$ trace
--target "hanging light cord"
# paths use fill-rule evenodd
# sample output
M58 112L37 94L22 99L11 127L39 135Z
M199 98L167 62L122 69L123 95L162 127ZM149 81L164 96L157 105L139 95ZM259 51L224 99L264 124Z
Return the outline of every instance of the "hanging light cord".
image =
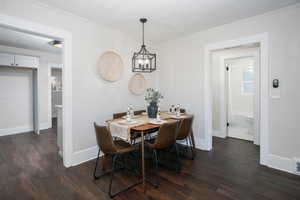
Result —
M142 22L142 34L143 34L142 38L143 42L143 47L144 45L144 22Z

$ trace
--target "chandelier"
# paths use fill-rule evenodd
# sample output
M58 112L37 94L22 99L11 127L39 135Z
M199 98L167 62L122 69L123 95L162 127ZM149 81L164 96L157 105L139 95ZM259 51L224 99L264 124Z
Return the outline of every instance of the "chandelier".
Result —
M147 19L145 18L141 18L140 21L142 24L142 39L143 43L140 50L137 53L135 52L132 58L132 71L135 72L152 72L156 70L156 54L151 53L147 50L145 45L144 42L144 25L147 21Z

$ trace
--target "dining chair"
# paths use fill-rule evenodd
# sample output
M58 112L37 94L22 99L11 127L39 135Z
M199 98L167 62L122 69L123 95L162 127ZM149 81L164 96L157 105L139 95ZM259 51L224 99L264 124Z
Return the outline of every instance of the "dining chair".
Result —
M154 162L154 168L157 169L159 160L158 152L161 150L169 149L170 148L175 147L176 153L176 160L177 164L176 169L177 172L180 172L181 167L180 164L178 148L176 142L178 126L179 126L179 122L175 120L173 121L162 124L158 131L157 137L155 139L154 143L150 143L146 141L146 145L152 150L152 157Z
M186 109L182 108L180 108L180 113L185 114L186 113Z
M194 154L192 144L191 138L191 134L193 122L193 116L191 116L186 118L185 118L180 121L179 123L178 134L176 140L185 140L186 142L186 146L189 147L190 147L190 151L192 155L191 159L194 159Z
M147 111L145 110L136 110L138 111L134 111L134 115L140 115L145 112Z
M113 115L113 119L123 118L121 117L126 116L127 113L126 112L123 112L119 113L114 113Z
M121 159L125 162L125 156L136 151L138 151L138 147L130 145L130 144L122 140L113 140L111 133L106 126L100 126L95 123L94 124L97 141L99 149L93 174L94 175L94 179L96 180L108 174L110 174L109 192L108 193L111 198L117 195L122 192L126 191L138 184L139 183L136 183L125 188L116 193L112 194L112 183L115 171L117 170L116 167L117 162ZM105 173L101 175L97 175L97 170L99 159L100 154L101 150L105 156L108 156L112 158L112 170ZM122 164L125 166L125 163Z

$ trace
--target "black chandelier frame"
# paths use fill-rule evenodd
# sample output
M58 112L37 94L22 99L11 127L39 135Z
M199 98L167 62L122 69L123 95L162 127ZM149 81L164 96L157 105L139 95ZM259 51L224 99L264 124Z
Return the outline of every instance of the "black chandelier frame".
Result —
M144 25L147 21L147 19L145 18L141 18L140 21L142 24L142 39L143 43L139 52L135 52L132 58L132 72L139 72L146 73L150 73L156 70L156 54L154 53L150 53L146 48L146 46L144 40ZM147 62L145 63L140 63L142 62Z

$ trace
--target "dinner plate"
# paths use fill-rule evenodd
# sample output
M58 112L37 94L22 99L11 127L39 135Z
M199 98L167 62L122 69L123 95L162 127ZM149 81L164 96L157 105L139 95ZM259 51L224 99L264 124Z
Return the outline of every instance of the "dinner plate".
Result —
M165 120L158 120L160 121L156 120L152 120L148 122L151 124L155 124L158 125L162 124L166 122Z
M169 115L170 117L174 119L178 119L185 118L187 116L183 115L178 116L173 114L174 115Z
M167 114L170 115L175 115L175 112L169 112L168 110Z
M138 115L134 115L132 118L133 119L141 117ZM124 119L126 119L126 116L121 117Z
M123 120L117 123L120 123L118 124L125 125L131 125L139 123L138 122L134 120L129 121L127 120Z

